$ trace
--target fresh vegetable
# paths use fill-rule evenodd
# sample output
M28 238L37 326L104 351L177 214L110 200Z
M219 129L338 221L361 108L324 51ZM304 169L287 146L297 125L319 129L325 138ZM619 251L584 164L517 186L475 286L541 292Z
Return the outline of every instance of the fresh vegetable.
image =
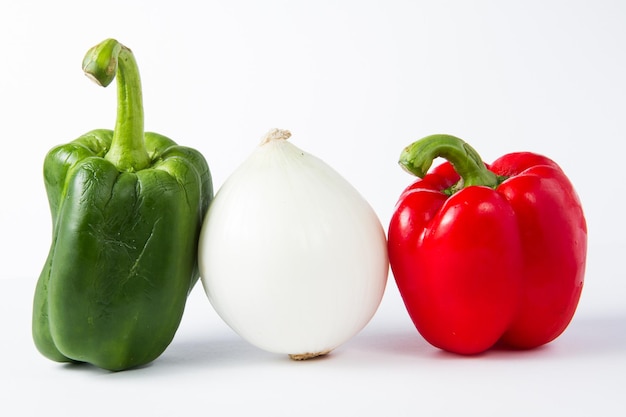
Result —
M83 62L83 68L86 74L105 87L117 76L118 106L115 130L94 130L67 144L54 147L44 159L44 177L53 223L52 245L35 290L32 326L34 342L41 353L52 360L63 362L88 362L105 369L117 371L147 363L158 357L170 343L180 323L188 293L198 280L197 243L203 218L213 194L210 173L204 157L196 150L176 145L174 141L155 133L144 132L141 86L136 62L130 50L115 40L108 39L89 50Z
M458 138L447 135L433 135L413 143L402 152L399 162L406 170L420 178L403 191L390 222L388 234L388 246L391 267L407 310L417 329L428 342L441 349L461 354L479 354L498 343L515 348L534 348L554 340L566 329L575 312L583 286L587 241L587 228L580 201L570 181L555 162L541 155L523 152L504 155L489 166L485 165L475 150ZM448 161L427 173L436 157L443 157Z
M384 229L372 208L351 185L327 164L290 143L288 131L271 130L259 146L227 180L220 189L210 207L202 228L199 254L201 277L207 295L214 308L231 328L249 342L267 351L289 354L292 359L305 359L325 354L347 341L364 327L375 313L383 295L388 273L388 262Z

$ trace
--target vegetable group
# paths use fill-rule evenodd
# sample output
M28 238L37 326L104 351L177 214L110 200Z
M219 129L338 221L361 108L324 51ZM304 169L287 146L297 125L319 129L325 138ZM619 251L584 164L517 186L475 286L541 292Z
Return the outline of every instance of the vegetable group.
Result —
M33 304L32 333L36 347L45 356L58 362L87 362L115 372L148 363L163 353L178 329L188 295L201 275L204 289L215 310L234 331L254 345L299 360L324 355L356 335L374 316L385 290L389 264L409 314L420 334L434 346L458 354L478 354L498 344L526 350L551 342L565 330L574 315L583 287L587 245L587 228L581 204L570 181L554 160L528 152L506 154L488 166L471 146L454 136L433 134L406 147L399 158L402 167L419 178L402 192L390 222L387 239L375 211L352 185L327 164L290 143L288 131L273 129L223 185L214 200L210 170L202 154L155 133L144 132L141 84L133 52L112 38L90 48L82 64L86 74L104 88L117 77L118 96L115 130L94 130L67 144L54 147L44 160L44 179L53 222L52 245L36 286ZM439 156L449 160L429 171L433 161Z
M55 361L88 362L107 370L121 370L147 363L158 357L170 343L180 323L188 293L198 280L197 243L203 216L213 195L210 173L204 157L196 150L176 145L172 140L155 133L144 133L142 99L139 75L133 55L129 49L111 38L90 49L83 62L84 72L101 85L106 87L116 76L118 81L118 110L115 130L94 130L65 145L55 147L47 155L44 164L44 177L53 223L53 236L50 251L35 290L32 327L35 344L42 354Z
M367 324L377 309L384 291L388 270L388 263L384 230L372 208L351 185L326 163L294 146L288 140L290 132L272 129L261 144L223 184L211 205L202 229L199 257L202 281L208 297L216 311L236 332L251 343L268 351L288 354L294 359L305 359L325 354L351 338Z
M580 202L571 183L556 163L546 157L530 153L510 153L486 166L474 149L459 139L449 135L433 135L413 143L402 152L400 162L403 167L420 178L404 190L400 197L390 223L388 237L390 264L407 310L417 329L428 342L439 348L461 354L478 354L498 343L515 348L533 348L552 341L565 330L573 316L582 291L587 247L587 227ZM449 161L426 173L437 156Z

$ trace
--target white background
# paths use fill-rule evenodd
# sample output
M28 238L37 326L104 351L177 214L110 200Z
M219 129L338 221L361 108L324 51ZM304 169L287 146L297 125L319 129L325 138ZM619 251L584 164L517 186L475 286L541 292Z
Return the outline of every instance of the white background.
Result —
M456 415L624 415L626 378L626 326L624 155L626 108L626 3L622 1L323 1L82 1L4 0L0 6L0 125L2 141L0 225L0 348L2 356L0 415L60 414L69 415L242 415ZM216 315L198 284L192 293L178 334L166 352L149 367L113 374L87 366L66 366L46 360L35 349L30 338L30 311L35 283L50 244L51 222L41 175L45 152L94 128L112 128L115 116L115 86L102 90L83 76L80 63L88 48L111 36L133 49L142 75L146 127L202 152L210 164L216 190L272 126L291 130L293 143L323 159L347 178L369 200L386 228L399 192L413 179L395 164L403 146L431 133L452 133L470 142L488 162L510 151L527 150L549 155L561 165L577 189L586 212L589 229L589 250L585 289L576 316L564 335L548 346L529 352L492 351L477 357L458 357L437 351L420 338L406 314L392 277L377 315L361 333L324 359L300 363L254 348L237 336Z

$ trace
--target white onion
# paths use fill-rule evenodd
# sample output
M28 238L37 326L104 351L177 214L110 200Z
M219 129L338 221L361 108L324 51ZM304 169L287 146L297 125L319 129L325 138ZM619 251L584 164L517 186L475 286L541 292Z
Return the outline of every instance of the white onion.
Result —
M303 151L286 140L290 132L276 129L269 132L260 145L226 181L215 196L204 222L200 238L199 261L202 282L209 300L222 319L238 334L252 344L267 351L288 354L294 359L306 359L327 353L353 337L371 320L381 301L387 280L388 262L384 230L375 212L355 188L323 161Z

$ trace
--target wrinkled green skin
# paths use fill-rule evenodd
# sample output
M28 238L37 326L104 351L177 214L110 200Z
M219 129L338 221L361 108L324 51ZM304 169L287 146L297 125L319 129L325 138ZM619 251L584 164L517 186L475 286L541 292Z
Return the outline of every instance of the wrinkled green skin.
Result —
M158 357L170 343L180 323L188 294L198 279L197 260L197 243L202 219L212 195L210 174L204 158L195 150L179 146L162 135L146 133L145 141L152 163L150 167L135 173L121 172L111 163L103 158L111 143L112 131L95 130L66 145L53 148L46 158L44 166L45 184L53 220L53 240L48 257L37 284L34 302L33 333L35 343L41 353L52 360L88 362L105 369L122 370L147 363Z
M188 295L199 277L197 265L197 244L203 216L213 196L212 182L208 166L203 156L197 150L177 145L174 141L155 133L144 133L144 141L150 165L137 171L120 169L104 157L112 146L113 130L94 130L67 144L55 147L46 156L44 164L44 179L53 222L52 245L35 290L32 328L35 345L44 356L58 362L86 362L107 370L118 371L146 364L161 355L172 340L180 323Z

